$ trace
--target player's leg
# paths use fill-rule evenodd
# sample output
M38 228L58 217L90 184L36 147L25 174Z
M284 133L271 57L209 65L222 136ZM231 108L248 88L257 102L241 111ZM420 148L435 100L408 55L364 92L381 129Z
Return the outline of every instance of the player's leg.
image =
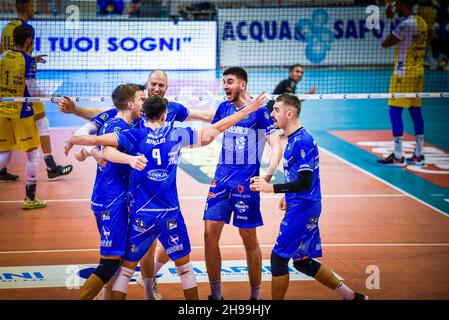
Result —
M96 269L88 278L84 284L80 291L80 300L92 300L114 276L120 267L120 261L121 257L119 256L101 255L100 259L99 264Z
M104 286L110 282L116 274L120 266L121 256L125 254L126 247L128 224L128 209L126 203L120 203L109 207L97 210L94 210L97 226L100 236L100 259L99 264L94 272L89 277L83 286L80 292L80 300L90 300L97 296ZM105 295L108 296L107 292Z
M114 0L114 9L113 13L118 14L122 14L124 9L125 9L125 2L122 0Z
M169 213L162 219L158 222L157 227L160 231L159 236L159 240L164 247L170 259L174 261L177 272L180 277L185 298L188 300L198 300L198 294L195 274L190 259L190 254L191 250L190 241L185 223L182 215L180 211L174 211ZM171 226L168 229L167 226Z
M122 300L126 298L129 283L139 262L154 242L159 231L156 224L157 222L154 217L139 213L130 213L129 220L130 221L126 240L126 251L122 258L122 263L115 280L112 290L112 300Z
M260 294L261 282L262 270L261 272L262 264L262 256L260 246L257 237L257 229L255 228L248 229L244 228L239 228L239 233L242 239L244 246L245 250L248 269L249 280L251 289L250 298L256 300L260 300Z
M407 163L421 166L425 165L425 158L423 153L424 141L424 121L421 107L422 103L422 99L416 98L412 99L412 103L409 109L409 113L411 118L413 122L415 135L415 149L413 154L410 158L406 159ZM424 83L423 76L418 76L409 80L415 92L422 92Z
M233 220L233 225L239 228L239 234L242 239L245 250L251 291L250 294L250 299L260 300L261 279L262 273L262 256L260 246L257 237L257 230L256 228L263 225L263 221L260 209L260 194L256 192L251 191L249 184L243 183L236 186L235 192L231 192L231 203L232 201L234 215Z
M32 107L35 109L36 116L36 120L38 125L41 143L41 147L43 152L44 160L46 164L47 171L47 175L49 180L54 180L60 176L69 174L72 171L73 167L72 165L63 166L57 165L52 154L51 141L50 137L49 122L48 118L46 116L45 111L43 108L43 103L41 107L39 103L38 105Z
M189 254L185 256L174 260L177 272L180 277L183 289L184 295L186 300L197 300L199 299L198 295L198 291L195 274L192 265L190 261L190 256Z
M122 259L121 265L118 270L112 289L112 293L111 296L112 300L125 300L127 295L129 283L133 276L136 268L138 264L138 261L130 261Z
M204 222L204 244L205 262L211 291L210 300L221 300L223 299L221 291L221 270L222 260L219 246L219 242L223 228L225 223L229 223L232 210L231 202L229 198L229 190L217 183L216 183L214 179L210 189L203 218Z
M8 172L6 167L10 160L11 156L11 151L17 147L15 147L14 132L11 123L12 119L6 118L0 118L0 182L7 182L16 181L19 177Z
M140 261L141 275L141 280L138 278L137 282L143 287L144 291L144 300L157 300L154 294L153 287L155 281L154 270L154 259L157 242L155 239L149 249L144 256Z
M270 258L270 262L272 275L271 290L272 296L272 300L283 300L287 291L289 284L289 272L288 263L291 258L285 258L278 255L273 251Z
M39 151L40 143L39 135L36 122L33 116L20 119L12 119L12 125L17 149L26 152L27 159L26 162L26 195L23 206L23 209L34 209L46 207L46 202L37 198L36 197L36 184L40 159L40 155Z

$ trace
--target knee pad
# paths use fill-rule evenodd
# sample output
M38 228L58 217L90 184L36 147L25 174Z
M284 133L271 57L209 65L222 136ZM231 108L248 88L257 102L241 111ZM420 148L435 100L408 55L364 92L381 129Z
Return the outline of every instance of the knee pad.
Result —
M185 290L196 287L197 286L195 273L194 273L192 264L189 262L181 266L176 266L176 268L177 272L181 279L183 289Z
M271 271L273 276L281 276L285 275L289 273L288 264L288 263L290 259L284 258L281 257L274 252L272 252L270 260L271 264Z
M293 264L296 269L301 272L308 276L313 277L316 275L321 266L321 264L317 261L313 259L309 258L301 260L295 260Z
M40 136L46 136L50 134L49 125L49 121L47 117L46 116L38 120L37 121L38 127Z
M35 150L27 152L26 155L27 155L26 170L26 177L27 181L32 182L36 181L36 179L39 167L40 158L40 154L39 149L35 149Z
M94 274L98 276L102 281L105 284L115 275L120 266L120 260L118 259L104 259L102 258L97 268L94 272Z

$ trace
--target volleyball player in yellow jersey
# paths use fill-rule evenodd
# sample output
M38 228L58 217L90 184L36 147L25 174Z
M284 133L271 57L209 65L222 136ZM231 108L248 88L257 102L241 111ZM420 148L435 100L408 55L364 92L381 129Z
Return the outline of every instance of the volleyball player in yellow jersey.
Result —
M69 174L73 169L72 165L62 166L56 164L52 154L49 126L49 121L45 113L44 105L41 101L37 103L33 103L34 114L38 125L44 158L46 164L48 179L50 180L54 180L63 175ZM13 31L19 26L24 25L30 27L33 33L31 46L26 51L27 55L32 56L32 52L34 43L34 28L27 22L33 18L35 10L34 0L16 0L15 4L17 12L17 18L9 22L2 31L1 39L0 52L1 53L11 48L12 46ZM4 172L0 172L0 181L13 181L18 179L18 176L9 174L5 167ZM45 63L44 55L37 56L32 57L36 63ZM45 95L44 91L41 95Z
M17 149L26 152L27 157L26 168L26 195L23 207L25 209L32 209L41 208L46 206L46 202L35 198L36 188L36 180L40 159L39 150L40 142L39 133L31 103L0 103L0 169L4 169L9 160L11 155L11 151ZM13 34L13 47L0 55L0 96L7 97L22 96L27 97L40 93L35 78L35 73L36 67L34 59L24 52L32 45L32 29L24 25L15 28Z
M390 84L390 93L423 92L424 82L424 69L423 62L425 53L427 37L427 24L421 17L413 14L413 0L397 0L395 6L399 17L404 17L404 19L386 38L382 43L382 48L388 48L395 45L394 60L394 69ZM377 161L381 164L386 165L404 166L406 163L418 165L424 165L423 145L424 141L424 122L421 110L422 99L418 98L399 98L387 100L390 107L389 111L392 128L394 143L394 152L384 159ZM416 140L416 145L414 153L410 158L405 159L402 146L403 138L403 130L402 111L407 107L413 122ZM394 18L394 13L391 5L387 5L386 15L388 19ZM391 24L388 20L387 25Z

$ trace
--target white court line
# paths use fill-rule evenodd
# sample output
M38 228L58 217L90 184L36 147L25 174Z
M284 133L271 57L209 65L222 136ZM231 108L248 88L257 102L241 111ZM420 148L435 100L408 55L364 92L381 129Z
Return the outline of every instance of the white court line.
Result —
M449 243L347 243L345 244L331 243L329 244L323 244L322 247L449 247ZM49 253L59 253L82 252L98 252L100 249L60 249L58 250L42 250L20 251L0 251L0 254L26 254ZM242 245L223 245L219 247L222 249L242 249L245 247ZM259 246L262 248L272 248L274 244L263 244ZM192 246L191 249L204 249L204 246Z
M318 148L322 150L341 161L350 166L383 183L400 192L405 195L406 195L424 205L446 216L447 217L449 217L449 214L434 206L424 201L396 186L377 176L356 165L341 157L326 149L322 147Z
M340 195L336 194L337 195L323 195L323 198L387 198L404 197L408 197L403 194L344 194ZM89 198L82 198L80 199L57 199L45 200L48 202L86 202L92 200ZM181 200L205 200L207 196L182 196L178 198ZM260 197L263 199L279 199L283 196L279 195L264 195ZM24 200L6 200L4 201L0 201L0 204L17 203L22 203Z

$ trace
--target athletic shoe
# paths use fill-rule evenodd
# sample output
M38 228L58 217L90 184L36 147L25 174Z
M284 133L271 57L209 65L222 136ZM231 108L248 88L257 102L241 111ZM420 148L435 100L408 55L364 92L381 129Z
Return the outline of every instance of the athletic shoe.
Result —
M59 177L65 175L67 175L72 171L73 167L72 165L62 166L58 165L52 170L47 169L48 180L55 180Z
M418 156L417 157L414 153L413 156L409 158L406 159L407 164L419 166L424 166L425 164L425 159L424 155Z
M368 296L362 294L357 292L355 292L355 295L353 299L351 300L353 301L357 301L368 300Z
M23 204L23 209L29 210L34 209L42 208L46 207L46 201L42 200L35 198L37 199L32 200L28 197L26 197Z
M387 158L379 160L377 160L377 163L385 165L394 166L404 166L405 164L405 157L397 158L395 157L394 152L387 157Z
M155 277L153 283L153 294L154 300L162 300L162 295L158 292L157 285L157 277ZM144 288L144 284L142 275L140 273L137 278L136 281L138 285L142 288Z
M209 295L208 298L208 300L214 300L218 301L218 299L216 299L211 295ZM220 300L224 300L223 295Z
M19 176L18 175L14 175L9 173L6 168L2 168L4 169L0 170L0 182L12 182L18 180Z

